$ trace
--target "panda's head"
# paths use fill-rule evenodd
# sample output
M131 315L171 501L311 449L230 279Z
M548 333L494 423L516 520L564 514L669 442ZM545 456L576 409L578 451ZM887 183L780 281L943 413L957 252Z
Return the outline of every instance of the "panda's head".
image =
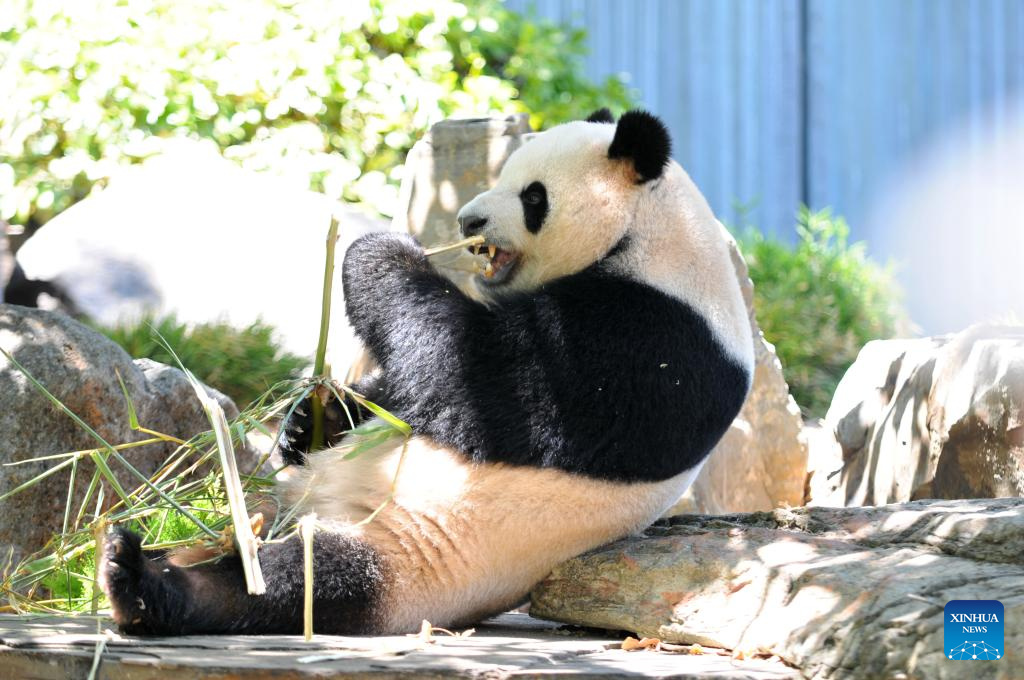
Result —
M627 244L641 196L648 194L662 178L669 163L671 144L667 130L659 119L644 111L628 111L617 123L605 108L585 120L563 124L539 134L510 156L495 186L462 207L457 219L465 236L480 235L486 239L485 253L493 246L491 271L476 278L484 292L528 290L582 270Z

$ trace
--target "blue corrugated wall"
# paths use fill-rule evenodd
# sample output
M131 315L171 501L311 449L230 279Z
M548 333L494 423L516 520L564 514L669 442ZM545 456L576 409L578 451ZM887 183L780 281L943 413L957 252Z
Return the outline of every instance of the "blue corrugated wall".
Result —
M966 127L974 136L998 135L1013 102L1024 95L1024 1L1015 0L505 0L510 8L586 28L591 52L585 63L588 75L599 80L610 74L626 74L643 105L666 119L676 142L676 158L688 169L718 214L730 225L745 222L780 235L791 234L795 207L803 201L816 208L831 206L850 220L854 237L872 239L866 222L881 192L913 157L940 141L949 130Z

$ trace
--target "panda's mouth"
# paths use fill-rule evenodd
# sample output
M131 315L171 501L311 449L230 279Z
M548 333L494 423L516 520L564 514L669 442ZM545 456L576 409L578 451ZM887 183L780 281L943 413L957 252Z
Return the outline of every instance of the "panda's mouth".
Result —
M484 257L486 263L477 275L478 280L485 286L496 286L508 282L515 273L519 260L519 255L513 251L494 244L485 243L481 245L470 246L469 249L472 254Z

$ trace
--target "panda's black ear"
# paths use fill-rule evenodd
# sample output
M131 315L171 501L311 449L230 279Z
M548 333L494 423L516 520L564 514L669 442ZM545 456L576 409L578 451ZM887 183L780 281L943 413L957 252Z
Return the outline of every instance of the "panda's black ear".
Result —
M615 118L609 109L605 107L597 110L590 114L585 120L586 122L603 123L615 123Z
M608 155L610 159L632 159L638 178L638 183L642 183L660 177L671 156L671 140L667 129L660 119L646 111L634 110L626 113L619 119L612 143L609 148Z

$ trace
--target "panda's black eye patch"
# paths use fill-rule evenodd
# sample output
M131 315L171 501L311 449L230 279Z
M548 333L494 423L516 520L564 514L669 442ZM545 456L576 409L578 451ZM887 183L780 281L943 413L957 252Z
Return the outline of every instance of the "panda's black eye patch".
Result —
M545 186L540 181L534 181L521 191L520 198L523 206L525 227L532 233L537 233L543 224L549 209L548 199Z

